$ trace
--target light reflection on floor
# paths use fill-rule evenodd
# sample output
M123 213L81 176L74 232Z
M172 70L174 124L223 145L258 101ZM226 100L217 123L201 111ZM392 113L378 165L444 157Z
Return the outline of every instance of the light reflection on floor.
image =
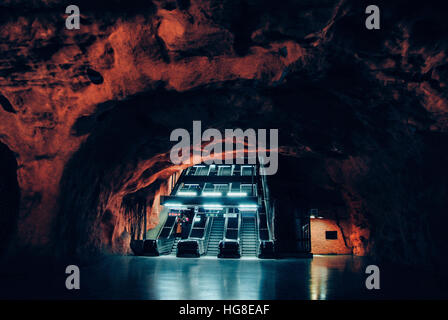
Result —
M396 267L381 265L381 290L366 290L365 285L365 275L366 260L360 257L344 256L316 256L312 259L281 259L277 260L196 258L114 256L104 259L89 266L80 266L81 276L81 290L69 290L65 288L66 275L64 271L66 266L48 266L30 269L24 264L25 268L0 269L0 299L189 299L193 300L210 299L222 300L237 299L243 300L272 299L298 299L302 300L339 299L448 299L448 290L440 287L441 281L432 277L433 273L408 271Z
M365 277L363 268L364 262L362 258L349 256L335 256L315 255L313 260L310 265L309 284L309 299L314 300L327 300L328 291L331 290L329 299L332 299L331 292L336 292L341 291L343 294L345 290L355 285L364 295L366 292L362 286Z
M85 292L87 298L118 299L191 299L196 300L211 299L215 300L228 299L246 300L257 299L326 299L359 298L364 292L364 276L359 267L361 258L349 256L317 256L312 259L292 259L270 260L248 259L227 259L205 258L195 259L168 257L113 257L84 273Z
M205 299L218 300L224 297L230 297L227 299L258 299L259 295L258 290L261 274L260 270L261 266L256 259L248 259L240 260L236 259L224 260L218 260L215 258L189 259L178 259L171 257L160 257L161 262L156 262L155 277L158 273L160 276L154 283L154 289L147 291L146 299L196 299L201 300ZM252 263L249 270L246 264L250 260Z
M310 298L313 300L326 300L327 293L328 277L328 270L326 267L318 266L312 263L310 273Z

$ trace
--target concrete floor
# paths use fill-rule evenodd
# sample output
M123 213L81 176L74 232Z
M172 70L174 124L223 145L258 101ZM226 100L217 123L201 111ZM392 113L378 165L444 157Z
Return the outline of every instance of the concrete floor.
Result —
M195 259L168 257L124 257L109 259L94 267L86 269L83 275L84 298L126 299L191 299L195 300L210 299L215 300L232 299L329 299L349 297L356 298L360 293L364 293L364 276L361 271L363 263L362 258L347 256L317 256L312 259L261 260L257 259L227 259L205 258Z
M303 300L332 299L389 299L442 297L441 293L423 280L424 287L418 286L415 275L408 277L404 273L381 268L381 289L368 291L365 287L365 275L366 260L360 257L346 256L316 256L312 259L286 259L276 260L197 258L113 256L93 265L81 268L81 290L65 290L65 275L63 271L47 275L36 274L26 278L3 277L0 298L79 299L190 299L194 300L209 299L218 300L239 299L243 300L262 299L299 299Z

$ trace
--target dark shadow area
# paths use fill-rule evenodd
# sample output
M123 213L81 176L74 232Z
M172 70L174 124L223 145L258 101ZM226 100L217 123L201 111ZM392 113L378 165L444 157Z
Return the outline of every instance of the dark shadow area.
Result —
M19 212L20 194L17 178L17 164L14 153L4 144L0 142L0 257L6 251L12 239L16 232Z

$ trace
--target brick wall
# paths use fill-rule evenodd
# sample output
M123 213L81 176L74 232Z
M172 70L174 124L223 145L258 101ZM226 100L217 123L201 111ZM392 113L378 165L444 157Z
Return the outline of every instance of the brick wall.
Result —
M311 245L313 254L350 254L352 253L350 248L346 247L343 239L342 234L340 229L334 221L329 219L319 219L310 219L311 223ZM337 240L326 240L326 231L337 231Z

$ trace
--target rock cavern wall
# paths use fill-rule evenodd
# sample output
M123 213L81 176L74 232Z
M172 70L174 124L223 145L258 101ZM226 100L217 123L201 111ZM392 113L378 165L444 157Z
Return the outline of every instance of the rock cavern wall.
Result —
M369 31L364 28L366 2L360 1L245 1L94 1L79 1L82 17L80 31L66 30L63 26L66 1L52 0L38 2L7 0L0 7L0 141L15 155L20 198L17 226L11 251L18 254L28 252L84 255L113 252L127 253L131 230L123 199L131 203L147 199L146 207L150 208L155 193L166 186L166 179L181 168L172 166L168 159L170 131L175 128L191 128L192 120L203 120L203 128L279 128L281 154L290 159L279 169L294 172L294 168L302 165L305 173L312 167L320 174L308 179L308 189L331 190L342 199L350 217L351 231L347 236L355 254L369 254L407 264L441 265L444 261L440 253L447 249L443 236L446 221L447 161L447 21L439 2L427 1L425 7L415 10L409 1L378 1L383 13L381 31ZM302 183L287 190L291 197L307 193ZM148 209L148 216L153 222L155 213ZM8 174L13 176L13 166L7 167Z

